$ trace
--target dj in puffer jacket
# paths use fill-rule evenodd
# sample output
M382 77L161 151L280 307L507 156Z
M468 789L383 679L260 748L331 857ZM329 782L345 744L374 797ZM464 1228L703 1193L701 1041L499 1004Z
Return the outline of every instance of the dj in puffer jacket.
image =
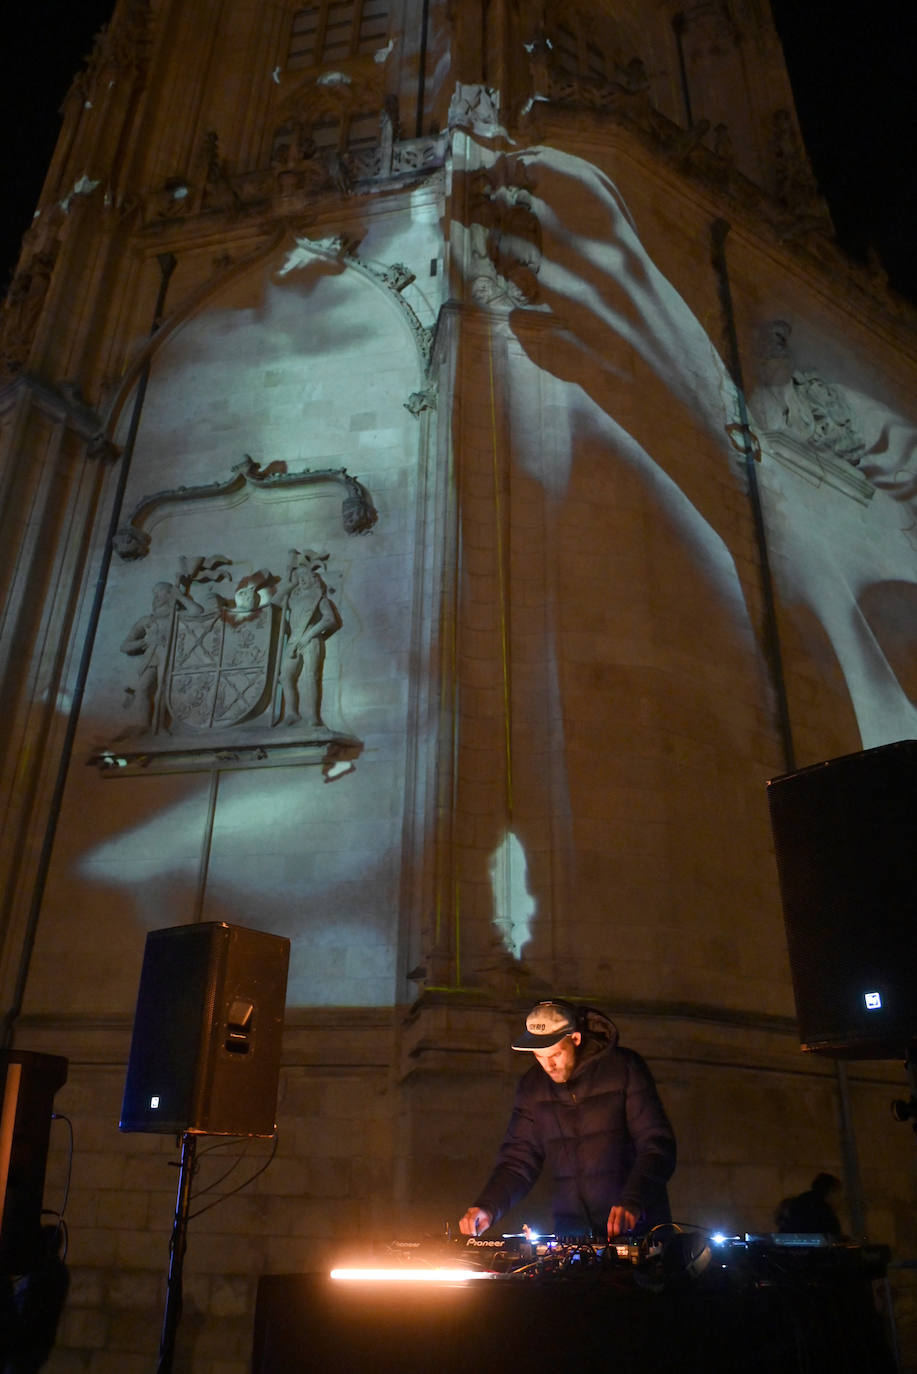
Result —
M537 1062L520 1079L508 1128L493 1171L474 1205L490 1213L493 1223L528 1193L546 1164L553 1178L554 1229L557 1236L591 1236L604 1241L609 1210L618 1203L637 1216L640 1231L670 1219L666 1184L677 1162L675 1137L648 1067L637 1052L617 1046L618 1030L606 1015L592 1008L579 1008L582 1041L577 1048L575 1066L567 1082L555 1083Z

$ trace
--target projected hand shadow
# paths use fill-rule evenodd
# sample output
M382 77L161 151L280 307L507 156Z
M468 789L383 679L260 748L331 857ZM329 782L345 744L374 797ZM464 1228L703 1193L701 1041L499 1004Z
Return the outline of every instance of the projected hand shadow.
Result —
M648 255L627 206L607 174L579 157L543 146L505 152L505 145L470 138L467 168L456 176L456 202L467 207L453 244L470 298L493 309L490 342L494 413L504 421L518 509L531 482L541 488L541 544L553 547L557 596L542 615L538 659L544 665L541 737L550 747L515 749L512 830L528 864L527 890L537 907L528 944L503 938L507 951L539 967L547 954L545 912L565 902L578 913L576 961L608 948L607 920L582 914L599 894L613 892L660 921L671 897L658 855L720 850L732 824L707 793L703 818L686 794L653 806L654 769L667 744L639 759L638 731L681 731L693 765L706 742L711 756L747 758L755 722L747 703L772 701L760 640L761 576L751 534L742 425L750 418L783 617L794 602L828 642L850 701L834 711L842 722L853 713L864 748L917 733L917 710L897 669L913 653L917 631L901 623L902 586L917 587L907 527L914 527L914 431L876 401L849 394L866 438L858 469L876 491L865 527L861 507L802 504L797 477L779 465L697 314ZM717 284L704 241L698 249L696 298L717 303ZM552 557L531 539L524 554L529 564ZM724 871L704 875L709 903L711 887L727 886ZM730 786L749 787L747 765L738 764ZM546 844L538 797L554 828ZM564 968L555 927L552 968ZM495 901L495 929L512 924ZM510 547L521 552L525 539L516 527ZM694 898L682 894L686 920Z
M538 246L533 254L530 230L518 253L529 261L531 309L514 308L509 320L523 352L538 369L567 384L573 419L570 460L588 433L605 446L609 461L630 466L652 490L660 509L679 528L739 616L741 603L751 604L758 591L748 583L754 573L736 542L723 483L743 493L747 482L734 437L743 417L738 393L717 350L691 308L649 257L617 188L600 169L578 157L544 146L499 155L479 145L491 187L491 229L503 206L525 202L538 226ZM900 632L893 651L882 643L882 614L867 615L863 607L882 601L881 585L914 584L917 474L914 427L871 398L850 393L850 402L866 439L858 468L876 490L868 539L849 540L826 510L821 529L814 528L811 511L799 508L798 490L762 444L761 471L773 496L767 522L784 595L809 607L823 627L842 671L865 748L916 732L917 708L891 665L901 657ZM505 261L514 255L514 224L504 216L497 255ZM659 442L662 431L693 436L693 442ZM697 272L712 272L703 249ZM531 328L535 312L543 328Z

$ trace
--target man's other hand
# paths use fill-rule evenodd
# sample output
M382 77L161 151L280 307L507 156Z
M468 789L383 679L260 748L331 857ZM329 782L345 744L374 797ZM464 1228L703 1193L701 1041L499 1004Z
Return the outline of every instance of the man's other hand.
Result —
M637 1219L636 1215L621 1205L615 1205L610 1210L607 1222L607 1234L610 1239L625 1232L633 1231L636 1225Z
M492 1225L492 1215L485 1210L475 1207L469 1207L460 1220L459 1227L461 1233L470 1236L476 1236L487 1230Z

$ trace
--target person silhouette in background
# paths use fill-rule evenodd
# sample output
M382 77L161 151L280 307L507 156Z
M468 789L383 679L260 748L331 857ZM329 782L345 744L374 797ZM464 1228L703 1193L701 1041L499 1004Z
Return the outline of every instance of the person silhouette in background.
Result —
M841 1181L835 1176L826 1172L820 1172L815 1176L809 1189L797 1195L784 1198L779 1204L775 1214L777 1233L819 1233L840 1238L842 1230L836 1211L830 1199L838 1197L842 1189Z

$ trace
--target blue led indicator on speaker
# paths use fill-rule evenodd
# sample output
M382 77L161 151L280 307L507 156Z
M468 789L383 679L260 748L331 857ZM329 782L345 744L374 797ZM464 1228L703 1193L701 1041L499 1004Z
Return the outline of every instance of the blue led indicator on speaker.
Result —
M864 993L864 999L865 1005L868 1010L877 1010L882 1008L882 1001L881 994L877 991L872 991Z

